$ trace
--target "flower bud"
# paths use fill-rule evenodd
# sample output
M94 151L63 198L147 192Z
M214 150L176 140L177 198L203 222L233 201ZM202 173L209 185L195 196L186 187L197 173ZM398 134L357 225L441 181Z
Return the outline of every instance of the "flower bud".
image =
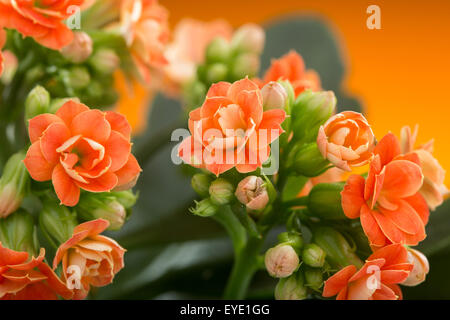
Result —
M26 193L29 185L29 180L30 180L28 172L23 162L26 153L20 152L11 156L8 160L4 168L2 177L0 179L0 218L4 218L19 208Z
M314 177L318 176L324 172L330 166L330 162L326 159L324 159L318 148L317 144L314 142L306 144L300 145L296 145L291 151L288 156L288 163L290 168L300 175L308 177Z
M288 95L285 89L281 84L277 82L271 81L264 86L261 90L263 100L263 104L264 110L277 109L284 109L288 99Z
M196 207L194 208L190 208L190 212L196 215L203 217L208 217L212 216L217 213L218 209L217 205L212 202L210 198L207 198L200 201L195 201Z
M43 207L40 213L39 218L40 229L41 229L48 240L56 247L68 240L72 235L74 227L78 224L75 212L71 211L68 207L58 204L57 200L52 198L47 198L43 200Z
M259 56L253 53L243 53L236 57L232 65L231 70L231 78L234 80L238 80L247 77L251 78L257 75L260 67L260 63Z
M269 202L269 195L264 181L261 177L253 176L249 176L240 181L236 189L235 195L240 202L245 205L249 211L261 211L266 207Z
M314 268L306 267L304 273L306 286L314 290L318 290L322 287L324 282L322 269L318 268Z
M126 190L122 191L114 191L109 193L110 196L115 198L126 210L131 209L135 204L138 198L138 194L134 194L131 190Z
M91 193L87 192L82 194L76 209L77 212L80 217L85 220L94 220L100 218L109 221L109 230L119 230L123 225L126 218L126 209L116 198L109 193Z
M211 196L211 201L217 205L225 205L229 203L232 199L233 197L234 187L231 183L226 180L222 178L218 178L210 184L209 190L210 198Z
M6 50L1 54L3 54L4 66L3 72L1 73L0 82L6 85L10 84L13 79L15 74L18 67L18 61L17 57L10 51Z
M310 213L315 216L324 219L329 219L333 220L346 219L346 217L343 211L341 203L341 195L340 193L343 189L345 182L339 182L337 183L320 183L314 186L310 192L308 196L308 208Z
M76 63L80 63L86 60L91 55L93 48L93 42L89 35L84 32L73 32L74 37L71 43L61 49L61 54L67 59L72 62Z
M185 104L187 104L188 109L190 109L194 107L196 107L202 104L205 98L206 94L206 88L205 84L198 80L194 80L186 84L183 88L183 96Z
M310 89L300 94L294 103L292 110L292 127L295 139L305 142L312 142L316 140L319 128L334 112L336 105L336 98L333 92L331 91L312 92Z
M426 276L429 271L429 264L427 259L425 255L419 251L411 248L407 248L408 256L408 263L412 264L413 268L410 272L408 278L401 284L407 286L415 286L425 281Z
M197 173L192 177L191 181L191 185L194 190L199 196L203 197L207 197L209 194L209 188L211 184L212 180L210 176L206 174L201 173Z
M37 235L34 223L33 218L29 213L22 209L20 209L4 219L0 219L0 242L3 246L16 251L23 251L27 252L31 255L36 256L38 252L39 244L38 245Z
M226 64L222 63L216 63L209 65L206 71L206 81L210 83L215 83L221 81L226 80L228 71L228 68Z
M89 64L98 72L102 74L108 75L115 71L119 67L120 59L117 55L114 50L108 49L100 49L92 55L89 60Z
M275 300L302 300L307 298L307 289L304 282L305 282L303 274L301 272L297 272L289 277L280 279L275 289Z
M41 86L38 85L31 90L26 99L25 104L25 119L27 120L31 119L40 114L48 112L49 107L50 103L50 96L47 90Z
M291 245L297 253L301 253L300 252L303 246L303 239L300 233L292 231L288 232L284 232L279 234L278 237L279 243Z
M326 254L324 250L320 247L317 245L313 243L309 244L306 244L303 250L302 254L302 258L305 264L312 267L321 267L324 265Z
M280 244L268 250L265 255L265 265L268 272L272 277L280 278L284 278L289 276L296 271L299 265L299 258L296 252L292 246L285 244Z
M350 265L354 265L358 268L362 267L363 263L356 254L342 234L330 227L318 227L313 232L313 239L314 243L318 245L326 254L327 261L334 267L341 269L346 266Z
M226 63L230 54L230 47L229 43L225 39L221 37L216 38L210 42L206 49L206 61L209 63L219 62L223 62Z
M259 25L253 24L245 24L238 29L234 34L232 40L232 48L237 51L244 52L249 52L258 54L262 53L264 47L265 37L265 33L263 29Z
M71 68L68 75L69 83L69 84L72 88L77 90L80 89L86 88L90 83L91 78L89 73L87 69L83 67L79 67L77 66L72 68Z

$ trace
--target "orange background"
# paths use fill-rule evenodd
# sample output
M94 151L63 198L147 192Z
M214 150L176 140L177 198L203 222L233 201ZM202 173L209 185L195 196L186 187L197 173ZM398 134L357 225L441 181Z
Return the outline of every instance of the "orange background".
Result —
M347 75L343 86L361 98L367 116L378 138L391 131L399 136L401 126L420 124L418 143L423 143L435 137L435 154L445 169L450 167L450 151L447 147L450 136L450 103L448 99L450 70L450 0L430 0L426 1L406 0L373 1L329 0L295 0L271 1L261 0L187 1L164 0L160 2L170 10L170 22L172 26L185 16L207 21L217 18L224 18L235 26L249 22L264 23L286 14L299 13L310 13L323 17L340 40L341 50L347 61ZM374 4L381 8L381 30L370 30L366 27L367 7ZM450 185L450 174L445 181Z

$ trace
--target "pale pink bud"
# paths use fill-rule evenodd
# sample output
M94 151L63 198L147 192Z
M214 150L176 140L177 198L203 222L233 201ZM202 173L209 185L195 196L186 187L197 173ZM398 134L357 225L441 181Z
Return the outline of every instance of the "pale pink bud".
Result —
M409 275L407 279L401 284L407 286L416 286L424 281L429 271L429 264L426 256L419 251L409 248L408 249L408 263L411 263L413 265L413 269L411 270Z
M232 44L233 48L243 51L256 53L258 54L262 52L264 48L265 36L264 30L258 25L254 24L245 24L238 29L233 36L232 40Z
M269 197L265 183L263 179L259 177L255 176L248 176L241 181L238 185L236 190L235 195L240 202L246 206L248 210L257 211L264 209L269 201Z
M265 259L265 265L268 272L271 276L278 278L284 278L290 276L297 268L299 264L299 258L292 246L284 244L280 244L272 248L271 248L266 252Z
M279 82L271 81L264 86L261 90L261 92L263 99L263 106L265 110L276 109L284 109L288 96L286 91L283 86Z
M72 42L68 45L61 49L62 55L67 59L75 63L80 63L86 60L91 55L93 48L93 44L92 40L89 35L83 32L74 32L74 37Z

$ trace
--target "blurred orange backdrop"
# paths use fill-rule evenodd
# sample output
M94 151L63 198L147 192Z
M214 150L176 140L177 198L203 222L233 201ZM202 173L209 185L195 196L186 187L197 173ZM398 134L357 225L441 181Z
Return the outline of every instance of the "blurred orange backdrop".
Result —
M323 18L338 37L343 55L346 59L347 71L344 87L361 98L367 116L379 138L390 130L398 136L401 126L420 124L418 143L423 143L435 137L435 154L444 168L450 168L450 152L447 148L447 144L450 139L450 104L447 99L450 70L450 0L430 0L426 1L408 0L371 1L341 0L294 0L272 1L261 0L189 1L161 0L160 2L169 9L172 27L182 18L189 17L207 21L217 18L224 18L236 27L247 22L264 23L288 14L313 14ZM367 7L374 4L381 8L381 30L370 30L366 27ZM445 181L450 185L450 174Z

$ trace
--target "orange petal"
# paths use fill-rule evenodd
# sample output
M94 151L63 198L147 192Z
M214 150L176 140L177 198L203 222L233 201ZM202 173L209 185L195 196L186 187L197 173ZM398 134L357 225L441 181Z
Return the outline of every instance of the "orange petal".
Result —
M418 193L416 193L416 194L410 197L404 198L404 200L408 202L410 206L411 205L422 220L422 221L425 226L428 222L430 212L426 201L422 195Z
M82 232L87 231L87 235L90 237L97 235L101 233L108 228L109 224L108 220L102 219L95 219L97 220L93 220L83 223L82 223L74 228L74 234L76 234Z
M420 234L424 234L425 231L423 222L412 206L409 205L409 203L403 200L397 201L398 207L395 211L386 210L380 206L379 209L383 215L390 219L400 230L406 233L413 235Z
M109 139L106 141L105 145L106 155L111 157L112 163L110 169L113 173L114 172L122 168L128 161L131 149L131 143L121 134L113 130L110 135Z
M225 97L207 97L201 107L200 112L201 118L207 118L212 117L216 114L217 110L223 106L224 107L228 105L233 103L232 101ZM206 129L208 128L203 128Z
M263 117L263 113L262 98L261 92L258 90L248 91L244 90L237 94L237 100L235 100L240 107L243 111L246 116L247 121L251 118L258 127Z
M257 84L246 77L246 78L237 81L232 84L229 89L227 95L232 102L237 102L238 100L238 95L243 91L253 91L258 90L259 92L259 88Z
M390 287L389 286L382 283L379 289L374 292L372 296L372 300L396 300L399 298L395 291Z
M404 160L395 160L386 165L385 170L385 175L382 192L388 199L402 198L411 196L418 192L422 185L423 175L420 166L410 161Z
M378 154L380 157L382 167L391 161L397 156L401 153L400 144L397 138L392 133L388 133L380 140L374 149L374 154Z
M60 122L55 122L50 125L45 131L42 136L40 140L40 145L42 153L45 159L52 164L56 164L59 160L60 154L56 150L67 141L70 137L70 131L64 123Z
M73 291L67 288L67 287L58 277L55 273L46 263L41 263L38 267L41 273L45 275L47 278L46 280L48 285L51 287L54 292L65 299L71 299L73 295Z
M37 42L46 47L55 50L61 49L71 43L73 39L73 34L71 30L67 26L61 22L59 26L55 28L51 28L47 29L47 33L42 36L38 36L34 37Z
M0 241L0 271L2 266L19 264L24 263L27 259L28 261L28 253L26 252L20 252L12 250L2 246L2 244Z
M111 127L111 129L120 133L127 139L129 140L131 136L131 127L125 116L117 112L110 111L106 111L106 120L110 123Z
M138 162L135 157L131 154L130 154L127 162L122 168L115 172L117 176L118 180L117 187L116 185L115 190L122 190L127 186L129 186L131 182L135 182L136 181L138 176L142 170L138 163ZM129 189L134 186L130 186L125 189Z
M365 181L363 177L359 175L351 175L348 179L346 184L341 194L341 202L343 210L345 214L348 218L353 219L360 217L361 208L365 202L363 195L364 195L364 189Z
M36 140L30 147L27 152L24 162L25 165L32 178L37 181L47 181L51 179L54 166L47 161L44 157L41 151L40 142Z
M103 144L107 141L111 134L111 126L106 119L106 114L100 110L95 109L86 111L79 114L73 118L71 126L71 130L73 135L81 134L84 138L89 138L101 144Z
M50 124L59 122L63 122L62 119L57 116L53 114L50 114L46 113L44 114L40 114L29 120L29 125L28 130L31 143L33 143L39 139Z
M208 91L207 96L208 97L227 97L227 95L228 91L231 86L231 83L230 83L222 81L221 82L215 83L211 85Z
M52 178L53 185L56 193L62 204L69 206L74 206L78 203L80 194L80 190L78 186L74 182L67 174L61 164L57 164L53 171Z
M114 173L110 172L106 172L106 173L99 177L94 179L85 179L89 182L88 183L84 183L77 181L74 182L81 188L87 191L94 192L108 192L112 190L117 184L118 180L117 176Z
M370 244L378 247L380 246L384 246L386 242L386 238L384 234L373 216L373 211L369 209L368 205L363 205L361 209L361 214L360 219L362 227L369 240Z
M407 262L407 252L405 247L401 244L390 244L376 251L370 256L366 260L373 260L382 258L385 259L385 269L393 265L400 264Z
M350 265L342 269L332 276L326 280L324 284L323 295L325 297L331 297L339 293L342 289L346 287L350 278L354 275L357 270L354 265Z
M68 127L70 127L73 119L74 117L83 112L90 110L87 106L81 103L71 100L70 100L65 103L57 110L55 114L59 117L65 122Z

